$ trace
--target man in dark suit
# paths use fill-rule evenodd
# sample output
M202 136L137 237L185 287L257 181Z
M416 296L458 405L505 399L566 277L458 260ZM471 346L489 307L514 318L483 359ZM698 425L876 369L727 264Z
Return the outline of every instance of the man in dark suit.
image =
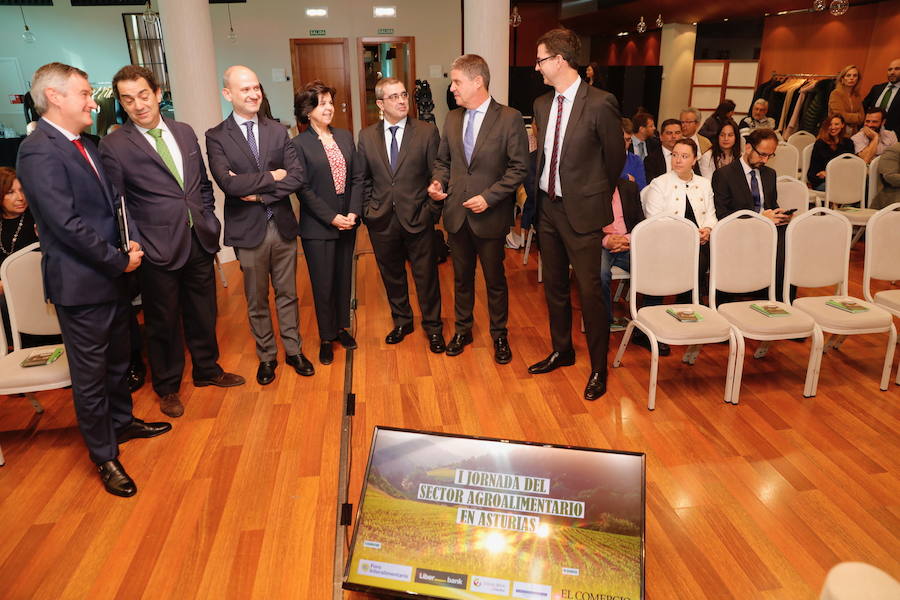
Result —
M432 124L408 117L409 96L402 81L394 78L383 78L375 84L376 103L383 114L383 120L364 129L359 133L358 154L365 179L362 217L367 226L390 306L394 327L384 340L388 344L397 344L413 330L413 313L410 305L405 262L409 259L422 315L422 325L429 339L429 349L436 354L446 350L442 331L441 302L434 238L434 221L440 218L440 207L428 198L427 190L431 176L431 169L438 150L440 138L436 127Z
M36 70L31 87L37 109L43 116L33 134L26 138L19 149L17 171L41 235L42 269L46 298L56 306L71 375L74 405L80 430L107 491L122 497L135 495L137 488L118 460L118 444L134 438L157 436L172 428L168 423L146 423L132 416L132 400L126 379L130 356L128 321L131 310L124 273L134 271L141 263L142 252L138 243L119 229L116 211L118 200L94 144L80 135L92 122L91 110L96 110L86 72L67 65L51 63Z
M656 134L657 130L654 117L648 113L642 111L635 114L632 119L634 131L632 135L632 143L631 152L637 155L642 161L651 153L658 149L660 145L660 141Z
M534 374L550 372L558 367L575 364L575 354L571 336L572 318L569 265L573 268L579 288L592 371L584 392L584 399L594 401L606 392L609 329L607 300L602 291L603 228L614 221L612 195L626 160L618 102L613 95L583 83L578 76L576 59L581 45L577 35L568 29L553 29L538 39L536 69L554 90L534 100L534 113L538 136L537 228L544 271L544 286L549 315L552 352L543 360L530 366L528 371Z
M217 309L213 263L219 240L220 224L214 213L214 198L196 136L190 126L160 117L161 91L150 70L129 64L114 75L112 88L131 120L119 129L103 138L100 149L104 165L117 189L124 194L145 251L145 259L139 271L153 388L159 396L161 411L171 417L180 417L184 410L178 394L184 368L184 350L185 340L192 356L194 385L198 387L212 385L227 387L244 384L244 378L223 371L217 362L219 354L215 330Z
M720 220L739 210L752 210L772 220L777 227L778 239L776 266L776 296L780 297L782 293L784 258L784 238L786 226L792 215L784 214L784 210L778 207L777 199L776 172L765 164L775 154L778 144L778 137L772 129L755 129L746 138L744 151L740 159L718 169L713 173L712 182L717 219Z
M882 108L887 116L886 121L883 127L894 132L900 137L900 57L891 61L887 70L887 81L873 86L863 101L863 105L866 109L871 108Z
M528 147L527 136L520 112L493 101L489 93L490 73L487 64L481 56L467 54L457 58L451 66L451 88L460 107L448 114L433 171L433 180L427 192L434 201L444 201L443 213L444 225L448 232L454 268L455 332L447 347L447 356L459 355L473 340L472 333L476 258L481 264L487 289L491 336L494 342L494 359L499 364L509 363L513 357L508 341L508 289L503 265L505 238L514 219L513 211L515 192L527 175Z
M298 223L288 196L300 187L303 170L286 130L282 125L260 114L263 96L257 76L252 70L242 66L232 66L225 71L223 95L233 105L233 113L220 124L206 132L208 160L213 177L225 194L225 244L233 246L241 265L251 328L259 361L257 380L261 386L274 382L277 363L277 350L270 313L269 298L270 279L274 292L280 332L286 355L285 362L303 376L313 376L314 368L301 352L296 281Z
M675 143L682 138L682 130L681 121L676 119L666 119L661 126L660 145L650 152L644 161L646 180L648 184L655 178L672 170L671 156ZM695 174L700 175L699 160L693 167Z

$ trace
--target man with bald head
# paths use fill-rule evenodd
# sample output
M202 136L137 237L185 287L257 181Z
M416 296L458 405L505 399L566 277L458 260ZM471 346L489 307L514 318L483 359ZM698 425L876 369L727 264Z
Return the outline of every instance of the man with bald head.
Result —
M884 110L887 116L883 127L900 135L900 87L900 57L891 61L887 69L887 81L873 86L863 101L863 105L866 110L878 108Z
M260 113L263 95L257 75L246 66L231 66L224 72L222 95L233 105L233 113L218 125L206 132L208 160L213 177L225 194L225 220L224 243L234 247L242 270L251 331L255 340L259 364L256 379L261 386L274 381L278 355L269 306L269 285L274 288L280 335L285 351L285 362L302 376L314 375L314 367L301 351L296 280L298 222L293 212L289 196L300 187L303 169L284 126Z

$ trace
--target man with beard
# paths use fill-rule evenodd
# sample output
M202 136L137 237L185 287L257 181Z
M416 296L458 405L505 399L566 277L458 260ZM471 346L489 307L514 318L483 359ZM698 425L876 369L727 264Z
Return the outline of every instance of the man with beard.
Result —
M886 115L884 109L875 107L867 109L863 128L851 137L854 147L854 152L868 164L876 157L881 155L886 149L898 142L896 133L884 127Z

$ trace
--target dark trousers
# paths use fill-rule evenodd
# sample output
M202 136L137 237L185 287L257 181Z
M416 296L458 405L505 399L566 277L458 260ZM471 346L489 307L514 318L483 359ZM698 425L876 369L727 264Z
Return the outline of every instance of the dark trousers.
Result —
M505 256L504 248L505 238L480 238L474 234L465 220L459 231L448 234L454 268L455 333L466 334L472 329L474 304L476 260L480 261L487 290L488 307L490 319L490 331L492 339L507 336L508 306L508 290L503 261Z
M219 352L215 330L217 311L213 255L206 252L192 232L190 257L182 268L172 270L162 268L145 261L139 269L142 294L148 352L154 390L161 396L179 392L185 363L184 348L185 342L191 354L193 379L214 379L223 372L218 363Z
M428 334L442 333L441 302L433 228L429 227L418 233L411 233L405 230L398 220L393 214L387 227L379 231L368 230L391 310L394 327L413 327L413 313L410 305L406 265L407 258L409 260L422 314L422 326Z
M544 192L539 192L541 196L538 231L543 269L544 287L549 316L552 347L555 352L568 353L574 350L572 340L572 311L569 270L571 264L577 279L592 370L606 373L609 331L607 299L603 291L602 257L603 253L602 230L581 235L572 229L561 200L550 201Z
M119 301L93 305L73 306L56 306L71 375L74 406L79 427L93 462L100 463L118 458L118 448L115 432L132 423L132 400L126 380L130 354L128 320L131 307L124 293Z
M336 339L339 330L349 328L350 324L350 304L353 254L355 246L356 229L347 231L340 231L338 239L301 239L307 263L313 295L320 341L330 341Z

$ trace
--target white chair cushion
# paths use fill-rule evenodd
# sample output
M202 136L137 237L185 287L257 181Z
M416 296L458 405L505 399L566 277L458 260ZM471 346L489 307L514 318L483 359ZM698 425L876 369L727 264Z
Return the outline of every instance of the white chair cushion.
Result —
M869 220L877 211L873 209L863 209L854 208L850 209L839 209L838 212L847 217L853 226L865 226Z
M48 346L20 349L0 358L0 395L4 395L61 388L71 384L66 352L50 365L24 368L19 365L32 353L43 350L51 350L57 346Z
M697 340L720 341L729 337L730 325L724 318L708 307L697 305L662 305L646 307L639 309L636 319L650 328L662 342L677 344L685 344L702 343ZM692 309L703 317L701 321L694 323L682 323L668 313L666 309L681 310L687 310Z
M783 334L785 339L810 336L814 327L814 322L813 318L801 311L779 302L774 303L791 314L789 316L777 317L769 317L749 307L753 304L768 304L768 302L754 301L741 301L718 306L719 313L746 334L751 335L755 334L767 336Z
M856 298L851 299L857 303L868 308L868 311L859 313L851 313L826 305L827 300L837 300L848 299L844 296L801 297L794 301L793 307L807 313L824 329L845 331L850 332L857 330L888 329L892 322L891 314L875 305Z
M874 299L875 303L882 306L886 309L893 312L898 315L900 315L900 289L895 290L888 290L879 292L875 294Z

